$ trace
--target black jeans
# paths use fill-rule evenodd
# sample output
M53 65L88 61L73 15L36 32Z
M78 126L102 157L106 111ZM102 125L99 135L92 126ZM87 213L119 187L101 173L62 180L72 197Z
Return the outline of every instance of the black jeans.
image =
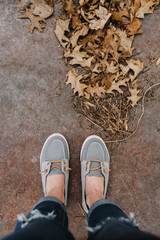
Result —
M38 202L27 216L22 215L18 215L18 220L16 228L14 233L10 235L2 239L4 240L73 240L74 238L72 234L68 230L68 219L66 209L62 203L58 199L51 197L45 197ZM159 238L148 233L143 232L139 230L135 223L135 219L129 219L119 207L110 200L101 200L94 203L91 207L89 211L87 220L88 224L88 240L99 240L128 240L132 239L141 240L158 240Z

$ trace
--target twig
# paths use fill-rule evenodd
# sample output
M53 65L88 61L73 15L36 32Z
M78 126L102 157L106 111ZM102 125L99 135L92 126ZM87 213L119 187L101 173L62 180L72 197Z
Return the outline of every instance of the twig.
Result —
M143 51L136 53L132 55L134 57L141 54L142 52Z
M145 97L148 91L154 87L160 85L160 83L157 83L153 85L146 90L143 96L142 101L142 112L140 118L138 120L137 125L135 129L132 134L127 137L123 139L110 141L105 141L105 143L113 143L122 142L127 140L133 136L136 132L139 126L141 120L144 114L145 110L144 104L145 102Z
M148 67L157 60L160 56L159 54L157 57L152 60L145 66L143 71L141 72L143 73L149 70L149 68Z
M83 116L93 124L100 128L102 130L104 129L101 127L89 118L90 117L85 116L84 112L83 115Z
M63 88L62 86L60 93L59 94L60 97L63 91L65 86L66 80L65 80L63 84Z
M147 69L142 71L142 75L143 74L151 69L149 68L151 67L147 68Z
M66 81L65 79L64 83L61 83L61 82L57 84L57 86L53 89L53 93L60 85L64 84L63 85L59 93L59 94L48 96L46 97L51 98L58 97L62 95L63 90L65 86Z
M57 87L53 88L52 92L53 92L60 86L61 82L60 82L55 86ZM48 98L52 98L57 96L59 95L50 95L52 96L47 96Z

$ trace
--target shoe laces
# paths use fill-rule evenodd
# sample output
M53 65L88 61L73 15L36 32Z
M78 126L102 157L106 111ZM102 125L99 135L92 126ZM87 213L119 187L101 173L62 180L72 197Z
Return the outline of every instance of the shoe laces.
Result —
M87 169L87 163L89 162L96 161L94 162L99 162L104 164L104 161L97 159L89 159L86 161L85 168L85 172ZM95 164L91 164L89 165L93 168L90 168L90 171L100 170L102 173L101 164L99 167L94 165ZM112 171L110 169L106 168L104 170L105 174L107 171Z
M62 162L65 163L65 160L50 160L52 161L48 161L47 164L47 166L50 162L51 163L50 170L54 168L58 168L61 169L61 166ZM45 173L49 170L47 169L43 170L38 173ZM70 170L72 169L68 167L67 168L66 166L65 171ZM52 164L52 163L58 163L53 165Z

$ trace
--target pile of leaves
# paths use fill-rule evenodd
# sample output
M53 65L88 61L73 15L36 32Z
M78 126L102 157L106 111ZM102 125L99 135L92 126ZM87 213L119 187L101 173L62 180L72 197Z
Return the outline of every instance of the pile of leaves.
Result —
M64 57L69 64L74 67L68 72L66 84L71 84L75 98L75 105L77 109L93 123L99 126L108 133L124 135L128 134L128 113L138 102L141 98L141 91L137 86L137 76L143 69L143 64L140 60L132 57L133 48L132 44L135 34L142 33L140 20L145 14L152 13L160 1L154 0L82 0L77 1L69 0L63 0L61 8L65 11L56 22L55 33L64 50ZM28 31L33 32L33 27L37 27L40 32L43 27L35 24L32 20L33 16L40 24L49 16L53 13L53 2L30 0L29 7L23 9L24 13L21 16L22 19L32 13L31 26ZM20 7L27 1L21 0ZM42 6L45 11L40 10Z

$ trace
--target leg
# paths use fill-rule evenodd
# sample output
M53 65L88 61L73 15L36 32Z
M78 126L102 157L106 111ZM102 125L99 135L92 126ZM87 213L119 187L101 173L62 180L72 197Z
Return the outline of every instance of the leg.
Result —
M94 135L87 138L84 142L82 146L81 153L81 166L82 188L82 205L84 209L88 214L88 239L91 240L100 240L104 239L109 240L125 240L132 239L147 240L158 239L158 238L149 234L143 232L139 230L136 224L134 219L130 220L122 210L115 204L112 201L105 199L106 195L109 173L109 154L105 144L102 139Z
M42 149L40 160L40 166L42 177L43 192L45 197L38 202L27 216L22 215L18 215L18 222L16 228L15 233L5 238L6 240L29 239L34 240L67 239L74 239L72 235L68 230L68 219L66 210L68 186L69 171L69 148L66 139L60 134L52 134L46 141Z
M14 233L4 238L4 240L29 240L27 239L34 240L52 240L50 239L59 240L72 240L74 239L72 235L68 230L68 219L66 209L62 203L62 202L57 199L58 198L50 197L46 197L42 199L33 207L33 208L29 214L25 217L24 215L18 215L18 222Z
M159 238L148 233L139 230L139 229L134 218L130 219L129 219L123 211L113 202L109 200L105 199L106 200L100 200L94 203L89 210L88 217L88 239L97 240L129 240L127 239L134 240L158 240Z

